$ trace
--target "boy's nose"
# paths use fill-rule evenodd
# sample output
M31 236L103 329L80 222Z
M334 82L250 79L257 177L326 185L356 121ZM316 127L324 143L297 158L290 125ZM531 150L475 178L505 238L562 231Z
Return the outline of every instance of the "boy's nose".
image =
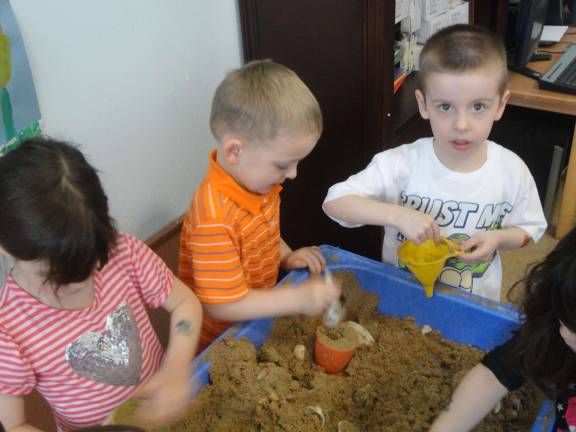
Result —
M458 113L456 117L455 124L456 131L457 130L467 130L469 126L469 122L468 118L467 113Z
M296 165L292 167L286 172L285 177L291 180L295 178L297 175L297 167Z

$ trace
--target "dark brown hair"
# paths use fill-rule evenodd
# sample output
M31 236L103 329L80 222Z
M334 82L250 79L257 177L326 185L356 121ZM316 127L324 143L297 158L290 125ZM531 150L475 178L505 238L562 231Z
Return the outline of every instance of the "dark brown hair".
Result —
M425 93L426 78L431 74L441 72L458 73L475 70L490 64L497 64L500 69L500 76L493 79L499 79L499 92L503 93L507 84L507 63L505 46L500 37L486 28L480 26L463 24L458 24L440 30L428 39L420 55L419 64L420 89Z
M107 263L109 250L115 241L117 233L113 222L108 213L108 203L96 171L87 161L81 152L71 144L44 137L25 140L20 146L0 159L0 245L18 261L46 261L48 268L46 281L58 286L86 280L97 266L102 266Z
M560 321L572 332L576 332L576 227L560 241L552 252L548 254L544 260L531 269L524 281L525 292L522 307L524 323L517 335L518 340L510 360L510 365L521 364L523 375L551 397L557 392L563 392L569 384L576 380L576 354L568 347L559 333Z

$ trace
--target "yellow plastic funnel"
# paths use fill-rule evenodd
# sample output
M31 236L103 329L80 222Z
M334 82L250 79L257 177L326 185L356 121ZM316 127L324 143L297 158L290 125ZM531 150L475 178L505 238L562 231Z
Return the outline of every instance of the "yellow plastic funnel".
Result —
M433 239L429 239L419 244L416 244L408 240L403 242L398 248L397 255L406 265L423 286L427 297L432 297L435 283L442 270L447 259L462 253L462 252L456 244L447 239L443 238L441 242L436 244Z

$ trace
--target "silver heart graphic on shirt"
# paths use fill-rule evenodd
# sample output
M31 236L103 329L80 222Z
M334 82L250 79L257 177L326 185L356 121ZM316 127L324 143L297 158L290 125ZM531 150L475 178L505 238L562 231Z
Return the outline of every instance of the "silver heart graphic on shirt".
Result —
M128 306L122 304L107 317L104 333L86 332L66 347L65 358L68 363L77 374L90 380L115 386L133 386L139 384L142 358L140 337L134 316Z

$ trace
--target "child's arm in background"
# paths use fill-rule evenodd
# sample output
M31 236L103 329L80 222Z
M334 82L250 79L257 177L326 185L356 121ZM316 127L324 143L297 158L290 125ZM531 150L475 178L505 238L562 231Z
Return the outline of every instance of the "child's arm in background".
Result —
M465 254L459 255L459 259L466 262L477 262L489 260L496 249L515 249L539 240L547 228L547 222L543 212L536 185L530 172L522 160L517 157L510 160L506 167L507 172L514 173L515 188L513 188L513 197L508 204L510 212L505 215L502 221L502 228L497 230L482 231L477 233L461 245L463 250L468 250L474 247L474 251Z
M478 364L466 374L454 392L450 401L446 407L436 419L431 427L430 432L450 432L469 431L494 409L499 400L508 393L508 389L500 383L492 371L482 364Z
M324 203L323 210L332 218L356 225L366 225L389 226L396 228L408 239L418 244L429 238L433 238L437 243L440 239L440 230L434 219L429 215L399 205L386 203L358 195L346 195Z
M281 240L281 253L280 264L283 269L287 271L303 268L308 268L311 274L319 274L326 268L326 262L319 247L315 246L305 247L293 251L282 238Z
M430 216L407 207L397 204L398 197L406 182L411 176L418 158L418 146L410 145L404 145L393 149L386 150L374 156L371 162L361 171L352 175L345 180L330 187L323 204L323 208L326 214L345 227L354 227L367 224L372 225L393 227L399 231L408 239L416 243L420 243L426 239L433 238L436 242L440 241L440 230L434 219Z
M506 168L515 173L518 191L516 193L517 198L510 205L512 211L503 218L502 229L482 231L478 232L460 246L466 251L475 248L470 252L458 256L460 260L471 263L490 260L494 251L498 249L514 249L522 247L532 242L537 242L544 233L547 227L547 222L542 209L535 182L528 169L520 159L516 158L511 163L516 165Z
M38 429L26 422L24 399L22 396L15 396L4 393L0 393L0 420L2 424L7 432L38 432Z
M506 250L520 248L532 242L532 239L528 233L521 228L517 227L512 227L496 230L482 231L475 234L469 239L459 246L466 251L475 248L470 252L458 255L458 259L464 262L472 263L486 261L490 260L495 250L499 249Z
M222 222L195 227L187 231L183 230L180 245L181 256L180 273L186 283L195 290L198 297L202 299L205 313L211 318L223 321L238 321L299 314L316 315L326 309L339 295L339 288L326 282L323 278L312 278L303 282L296 287L280 287L272 289L251 289L244 271L244 265L239 252L233 228ZM303 252L294 252L281 240L280 247L280 256L288 266L304 262L318 271L324 260L316 248L304 248ZM199 245L205 238L218 243L217 247L214 251L210 245L203 247ZM286 258L292 257L287 264ZM209 252L217 252L216 256Z
M302 314L313 316L321 313L329 307L340 296L340 286L335 283L328 283L324 278L312 277L296 286L284 286L263 290L249 289L247 294L239 301L221 304L204 304L205 311L212 318L227 321L243 321L255 319Z
M171 314L170 323L170 332L167 350L161 368L136 392L135 397L145 398L139 409L138 417L155 424L161 424L175 420L177 415L185 409L195 389L191 379L190 363L194 356L198 343L202 319L202 306L193 292L182 282L178 278L174 278L174 282L169 295L162 307Z

